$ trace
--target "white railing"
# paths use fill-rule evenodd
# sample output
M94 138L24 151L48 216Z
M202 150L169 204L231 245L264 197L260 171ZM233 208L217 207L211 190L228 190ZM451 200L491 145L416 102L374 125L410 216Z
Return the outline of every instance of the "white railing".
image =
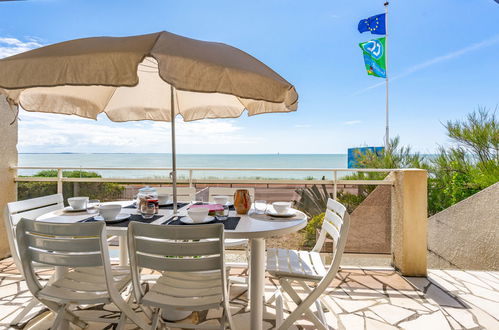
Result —
M338 173L349 172L365 173L374 172L383 172L387 173L399 170L397 169L363 169L341 168L187 168L183 167L176 170L188 172L187 180L180 178L176 181L180 184L187 184L190 186L197 183L208 184L310 184L329 184L333 185L333 193L335 199L337 197L337 185L393 185L393 180L347 180L338 178ZM57 177L37 177L21 176L15 175L15 182L57 182L57 192L62 193L62 184L65 182L103 182L126 183L171 183L171 178L69 178L63 176L63 170L79 170L102 171L110 170L115 171L171 171L171 168L159 167L76 167L38 166L12 166L11 170L57 170ZM332 179L317 180L297 179L216 179L194 178L194 171L205 171L244 172L324 172L332 174Z

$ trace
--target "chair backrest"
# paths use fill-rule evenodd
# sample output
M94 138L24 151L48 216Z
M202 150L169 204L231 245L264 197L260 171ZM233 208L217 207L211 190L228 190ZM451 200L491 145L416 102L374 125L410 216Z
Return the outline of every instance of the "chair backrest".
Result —
M11 254L14 262L19 271L23 271L22 270L16 238L16 226L21 218L34 219L46 213L64 208L62 194L54 194L51 195L20 201L8 203L5 211L4 222Z
M336 246L338 243L340 236L340 232L343 225L345 214L347 214L345 206L338 202L330 198L328 200L324 218L319 236L313 249L316 252L320 252L323 246L328 234L333 240L333 250L336 250Z
M251 199L253 203L255 199L255 188L243 188L221 187L210 187L209 190L209 199L208 197L209 202L214 202L214 201L213 197L218 195L225 196L229 196L229 200L232 204L234 201L234 195L235 191L241 189L245 189L249 192Z
M326 288L335 277L339 267L346 243L350 222L350 217L344 205L332 199L328 199L326 212L319 237L316 244L312 250L319 253L325 241L327 234L333 239L333 253L330 266L325 276L318 285L317 287L320 291Z
M16 236L25 277L29 287L34 295L41 288L32 266L34 262L52 266L62 266L71 268L104 266L106 275L111 273L104 222L76 223L55 223L22 219L17 223Z
M223 284L226 289L224 253L224 228L222 224L211 224L199 226L187 226L183 225L173 226L164 226L134 222L130 222L128 229L128 244L133 285L137 300L140 301L143 294L140 284L140 268L146 268L162 272L181 272L220 271Z
M177 200L180 202L188 202L195 201L196 199L196 188L194 187L177 187ZM173 194L173 188L171 187L155 187L156 190L158 194L164 193L165 194Z

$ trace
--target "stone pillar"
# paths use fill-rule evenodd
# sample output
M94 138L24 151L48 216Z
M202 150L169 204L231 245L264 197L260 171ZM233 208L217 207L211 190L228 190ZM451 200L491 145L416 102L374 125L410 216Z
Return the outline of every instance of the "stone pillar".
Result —
M14 119L16 115L15 111L12 111L4 97L0 96L0 177L0 210L1 214L0 219L0 259L4 258L10 255L10 251L4 224L4 216L6 207L6 203L17 200L17 193L16 184L14 181L15 171L10 169L11 166L16 166L18 159L17 145L18 139L18 129L17 120L11 126L10 124Z
M393 175L395 182L392 192L392 262L393 266L406 276L427 276L427 171L419 169L405 169L394 172Z

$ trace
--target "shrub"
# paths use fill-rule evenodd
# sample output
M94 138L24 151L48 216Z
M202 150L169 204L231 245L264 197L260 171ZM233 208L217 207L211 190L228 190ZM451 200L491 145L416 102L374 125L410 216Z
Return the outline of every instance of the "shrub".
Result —
M65 198L76 196L74 195L87 196L91 199L98 199L102 201L120 199L124 188L122 185L116 183L86 182L65 182L63 185L63 194ZM21 200L53 194L57 193L57 183L53 182L18 182L18 198ZM63 171L63 176L71 178L99 178L102 176L95 172L83 171ZM43 170L33 175L33 177L57 177L57 170Z
M429 215L435 214L462 200L499 181L499 124L496 117L496 111L490 111L484 108L480 108L469 114L465 120L459 121L448 121L445 125L448 136L451 140L451 146L447 148L440 146L438 155L431 162L429 184L428 188L429 196Z
M321 228L323 220L324 220L325 212L320 214L313 217L308 221L307 225L304 229L305 233L305 241L304 245L309 247L313 247L315 245L316 241L316 235L317 229Z

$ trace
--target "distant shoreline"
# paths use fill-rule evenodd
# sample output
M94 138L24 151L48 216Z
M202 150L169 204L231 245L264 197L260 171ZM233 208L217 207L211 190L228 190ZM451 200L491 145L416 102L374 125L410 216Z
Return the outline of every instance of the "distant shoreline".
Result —
M206 154L200 153L197 154L193 153L177 153L177 156L231 156L303 156L307 155L312 156L328 156L347 156L347 153L277 153L249 154L251 153L243 154L237 154L207 153ZM101 154L110 155L171 155L171 153L142 153L106 152L81 153L77 152L18 152L19 155L27 155L31 154L36 155L48 155L52 154L57 155L97 155ZM419 154L422 156L434 156L438 154Z

